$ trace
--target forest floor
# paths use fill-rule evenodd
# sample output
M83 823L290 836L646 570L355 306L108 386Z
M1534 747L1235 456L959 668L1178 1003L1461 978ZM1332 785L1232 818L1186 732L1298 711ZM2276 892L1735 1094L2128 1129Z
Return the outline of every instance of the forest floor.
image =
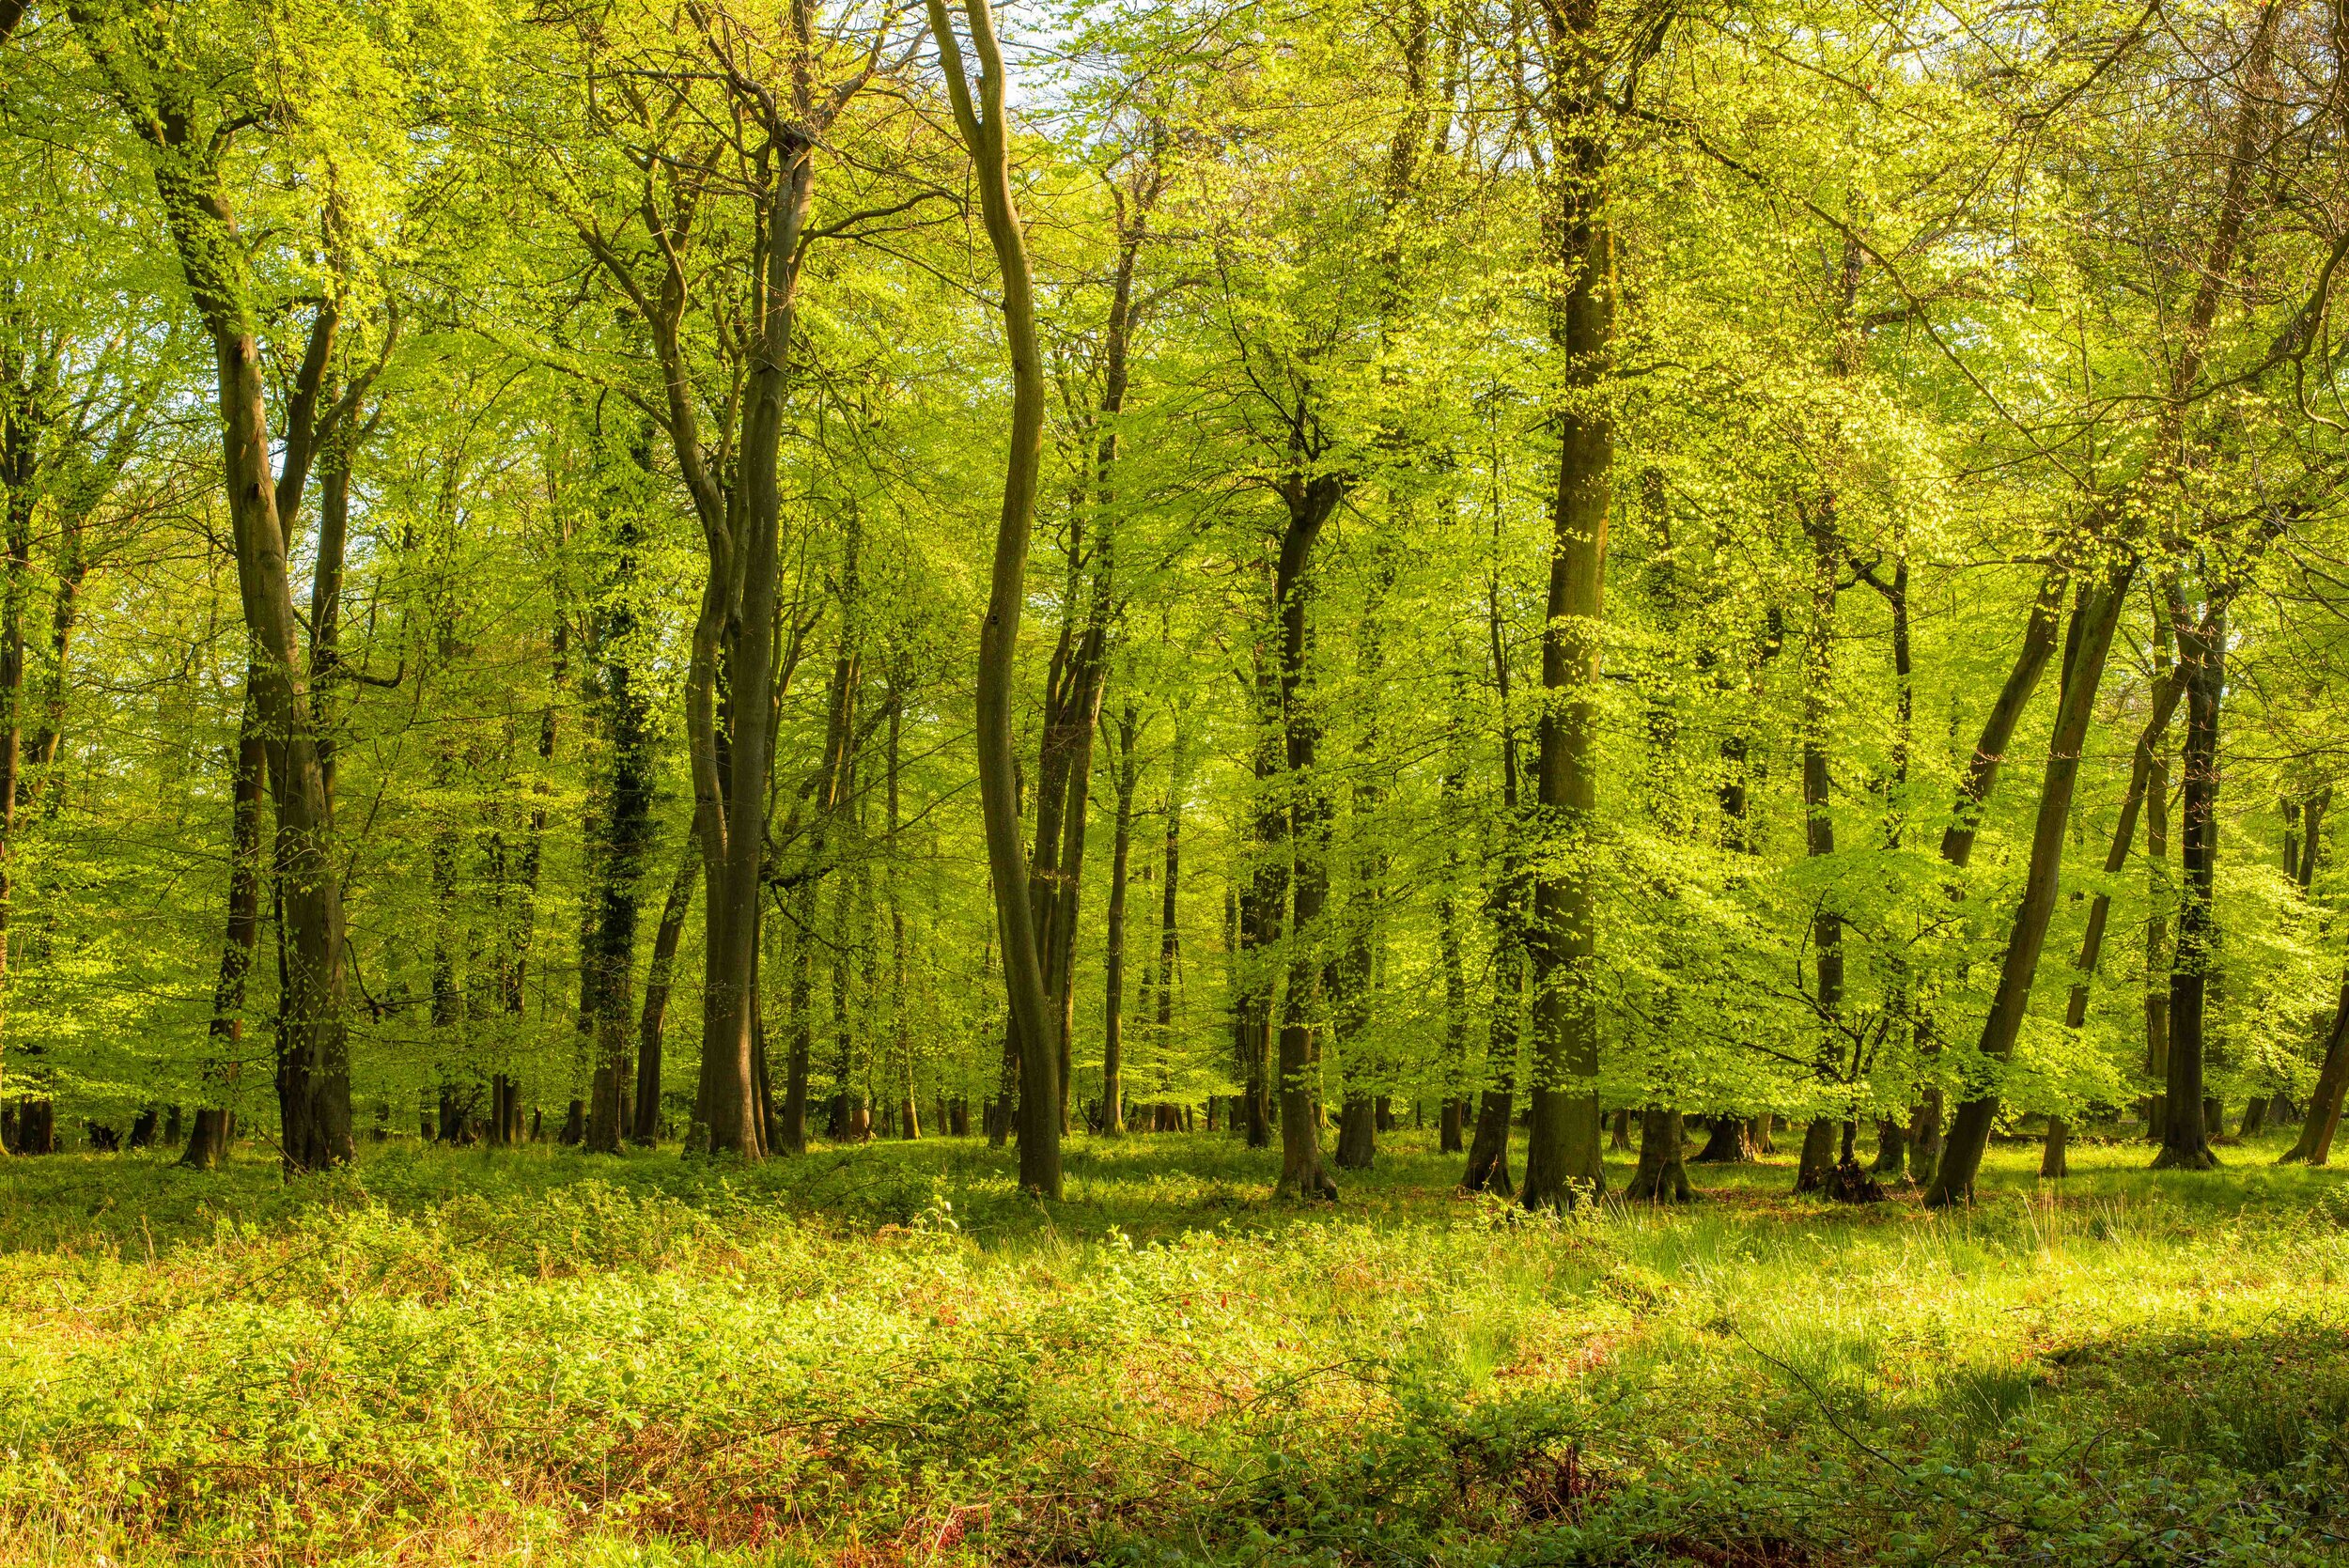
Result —
M372 1149L355 1169L287 1188L258 1157L205 1177L153 1153L0 1163L0 1560L42 1562L763 1563L1699 1564L1705 1568L1949 1563L2344 1563L2349 1552L2349 1177L2272 1165L2280 1141L2226 1149L2217 1173L2152 1176L2141 1143L2081 1141L2060 1193L2034 1182L2036 1150L1999 1147L1974 1211L1936 1217L1906 1197L1858 1210L1789 1198L1790 1164L1693 1169L1703 1203L1540 1220L1452 1192L1457 1162L1407 1133L1330 1209L1272 1205L1273 1159L1207 1135L1074 1141L1066 1203L1046 1209L1015 1194L1010 1157L958 1140L832 1151L749 1170L677 1157Z

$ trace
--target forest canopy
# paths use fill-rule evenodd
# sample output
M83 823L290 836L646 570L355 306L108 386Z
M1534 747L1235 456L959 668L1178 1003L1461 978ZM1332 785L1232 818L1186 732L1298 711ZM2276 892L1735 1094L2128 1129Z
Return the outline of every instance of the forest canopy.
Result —
M1603 1142L1642 1131L1635 1196L1685 1198L1684 1125L1725 1161L1787 1132L1804 1189L1965 1202L1993 1137L2027 1126L2061 1176L2071 1127L2131 1121L2166 1168L2207 1168L2213 1137L2306 1114L2289 1158L2325 1161L2349 1078L2332 815L2349 593L2335 476L2349 444L2336 297L2349 233L2342 14L2308 3L1674 6L1644 0L1109 6L612 0L415 8L374 0L0 5L0 879L5 1141L15 1153L172 1139L202 1169L245 1140L297 1174L345 1163L369 1140L659 1145L753 1161L880 1134L1016 1138L1022 1185L1059 1197L1065 1139L1189 1127L1279 1148L1282 1195L1332 1197L1399 1126L1435 1128L1471 1186L1556 1208L1601 1188Z

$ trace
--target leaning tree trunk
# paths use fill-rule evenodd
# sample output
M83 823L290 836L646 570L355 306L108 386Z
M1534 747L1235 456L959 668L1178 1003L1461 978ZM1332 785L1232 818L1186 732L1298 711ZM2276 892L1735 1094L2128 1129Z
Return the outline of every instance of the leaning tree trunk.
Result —
M2107 878L2114 877L2123 869L2134 840L2137 821L2151 785L2160 772L2159 748L2184 684L2171 673L2157 677L2151 697L2151 712L2132 753L2132 773L2103 866ZM2084 1028L2092 981L2098 967L2111 903L2109 892L2098 892L2092 903L2067 1004L2064 1027L2075 1035ZM2045 1180L2068 1177L2068 1122L2059 1114L2048 1118L2040 1173Z
M698 846L690 843L669 887L656 932L639 1021L635 1084L630 1135L632 1142L648 1146L658 1141L661 1127L661 1106L664 1035L675 958L702 864Z
M2022 898L2013 923L1996 992L1984 1024L1980 1048L1984 1057L2002 1064L2012 1054L2056 899L2062 850L2082 748L2134 563L2123 563L2084 585L2075 609L2054 732L2050 739ZM1962 1105L1952 1123L1926 1202L1937 1206L1968 1201L1999 1108L1996 1092L1986 1092Z
M233 1138L226 1091L233 1082L241 1062L246 983L257 944L259 908L262 790L266 768L265 746L252 692L253 676L250 671L233 774L227 912L212 1014L208 1029L208 1058L202 1075L207 1085L222 1091L215 1103L201 1106L195 1110L189 1141L179 1163L194 1170L212 1170L227 1160Z
M2279 1157L2279 1163L2305 1162L2312 1166L2326 1166L2349 1093L2349 972L2344 972L2318 1079L2301 1130L2294 1145Z

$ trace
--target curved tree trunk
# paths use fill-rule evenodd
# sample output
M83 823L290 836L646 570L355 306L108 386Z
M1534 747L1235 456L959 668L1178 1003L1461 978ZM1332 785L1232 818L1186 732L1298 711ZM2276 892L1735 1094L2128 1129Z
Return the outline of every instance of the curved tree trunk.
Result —
M980 795L1020 1084L1019 1180L1024 1189L1056 1200L1062 1192L1058 1018L1046 989L1042 955L1029 908L1030 870L1021 840L1011 713L1019 618L1026 595L1025 570L1041 457L1045 395L1034 310L1033 278L1010 181L1004 70L988 0L963 0L971 39L981 68L976 103L944 0L927 0L927 9L961 137L974 165L984 222L1002 273L1003 318L1012 370L1013 400L1003 501L993 554L988 612L981 632L975 701Z

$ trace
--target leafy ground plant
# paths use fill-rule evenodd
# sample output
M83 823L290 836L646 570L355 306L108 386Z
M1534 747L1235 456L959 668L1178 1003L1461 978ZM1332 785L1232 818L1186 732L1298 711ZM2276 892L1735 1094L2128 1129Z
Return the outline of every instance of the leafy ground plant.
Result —
M1409 1141L1335 1211L1305 1212L1229 1195L1265 1189L1260 1155L1172 1134L1072 1149L1069 1202L1047 1207L1017 1194L1010 1160L967 1140L875 1147L746 1169L666 1156L381 1152L350 1171L288 1188L257 1162L204 1179L139 1155L14 1161L0 1174L0 1553L25 1561L735 1563L1567 1564L2320 1563L2342 1560L2349 1460L2349 1209L2331 1172L2262 1168L2155 1178L2137 1147L2086 1147L2060 1194L2002 1152L1974 1209L1937 1215L1905 1200L1864 1211L1784 1198L1783 1168L1739 1168L1686 1211L1619 1206L1547 1219L1452 1193L1447 1161Z

